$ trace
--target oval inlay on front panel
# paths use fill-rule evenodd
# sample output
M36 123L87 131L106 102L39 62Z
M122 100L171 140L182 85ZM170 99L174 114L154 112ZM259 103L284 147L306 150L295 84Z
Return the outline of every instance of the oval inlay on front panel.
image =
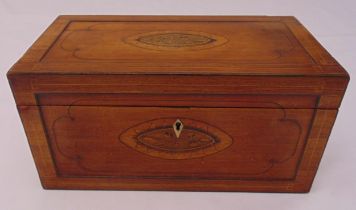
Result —
M184 125L181 135L177 137L171 124L175 123L176 118L165 118L163 119L158 119L147 121L132 127L127 130L120 135L120 141L136 151L155 157L166 159L186 159L202 157L216 153L225 149L232 144L232 138L223 131L204 122L183 118L180 119Z
M126 39L125 38L125 42L132 45L143 48L157 50L194 50L205 49L218 46L223 44L228 41L223 37L202 32L184 31L158 31L156 32L152 32L131 36Z

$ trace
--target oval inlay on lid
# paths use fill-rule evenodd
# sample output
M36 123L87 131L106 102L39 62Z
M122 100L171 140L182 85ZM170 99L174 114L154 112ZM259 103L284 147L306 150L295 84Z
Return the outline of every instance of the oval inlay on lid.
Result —
M152 32L135 35L129 37L125 39L125 42L133 45L139 47L148 49L159 50L194 50L205 49L218 46L223 44L227 42L225 38L220 36L209 34L201 32L185 31L159 31L155 32Z
M158 119L147 121L130 128L121 134L119 138L121 142L133 149L144 154L155 157L166 159L186 159L202 157L216 153L225 149L231 145L232 141L231 137L221 130L208 124L203 122L185 118L180 118L180 121L185 125L178 139L171 125L176 122L176 118L164 118L162 119Z

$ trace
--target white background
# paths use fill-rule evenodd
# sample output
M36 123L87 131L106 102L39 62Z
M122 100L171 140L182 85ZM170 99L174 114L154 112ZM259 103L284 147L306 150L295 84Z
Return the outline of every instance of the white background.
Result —
M0 154L0 210L22 209L29 210L64 210L71 209L76 210L107 209L151 209L155 210L164 209L202 209L206 210L217 209L242 209L246 210L259 209L263 210L270 209L324 209L341 210L356 209L356 118L354 109L356 105L356 90L354 77L356 69L356 5L354 0L323 1L303 0L290 1L286 0L263 1L249 0L244 1L230 0L206 1L182 0L149 0L145 1L133 0L122 1L118 0L79 1L71 0L51 1L29 0L0 0ZM54 19L58 14L109 14L122 15L127 14L208 15L294 15L308 28L323 45L350 73L351 80L312 189L309 194L236 193L176 192L97 191L80 191L42 190L35 167L6 77L6 72Z

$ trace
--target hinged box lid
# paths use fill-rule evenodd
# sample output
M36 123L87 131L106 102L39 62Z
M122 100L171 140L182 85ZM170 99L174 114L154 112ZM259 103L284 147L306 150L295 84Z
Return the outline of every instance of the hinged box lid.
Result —
M177 93L187 92L192 93L241 93L250 94L257 93L272 94L312 94L321 97L320 104L316 107L337 108L345 91L348 80L348 74L294 17L275 17L261 16L257 17L197 16L60 16L54 22L12 68L8 75L18 105L36 105L35 93L44 92L99 92L155 92L159 91Z

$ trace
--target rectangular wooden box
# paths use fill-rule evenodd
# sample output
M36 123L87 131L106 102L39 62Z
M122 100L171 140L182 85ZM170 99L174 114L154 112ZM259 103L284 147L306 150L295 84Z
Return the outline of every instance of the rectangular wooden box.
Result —
M347 73L294 17L249 17L155 16L59 16L7 74L43 187L47 189L99 189L154 190L223 191L276 192L309 192L349 79Z

